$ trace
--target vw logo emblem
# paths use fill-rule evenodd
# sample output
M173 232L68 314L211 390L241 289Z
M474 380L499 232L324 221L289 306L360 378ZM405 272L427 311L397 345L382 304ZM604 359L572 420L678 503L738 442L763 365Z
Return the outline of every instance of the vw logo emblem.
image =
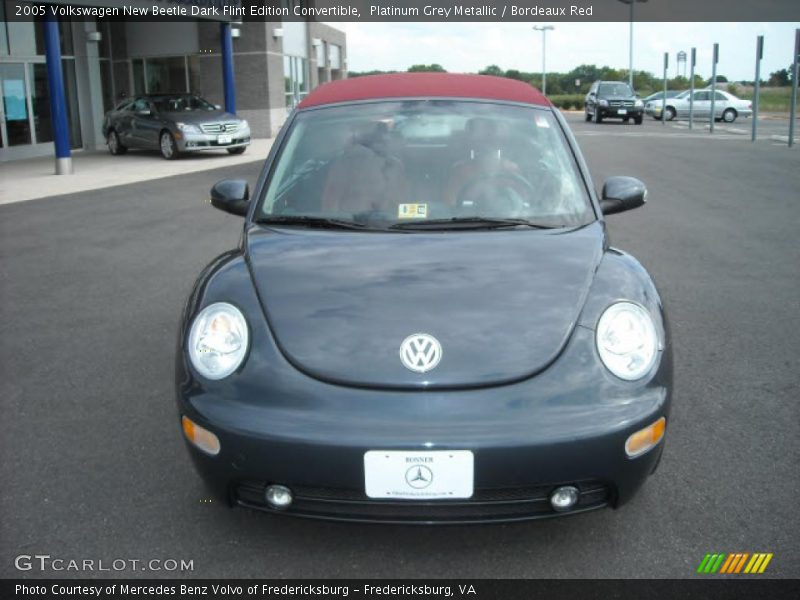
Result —
M420 373L424 373L431 370L437 366L441 359L442 355L442 349L441 345L437 339L430 335L425 333L417 333L407 337L402 343L400 347L400 357L403 364L409 370Z
M433 473L427 466L421 465L415 465L408 469L405 476L406 482L410 487L417 489L423 489L431 485L433 478Z

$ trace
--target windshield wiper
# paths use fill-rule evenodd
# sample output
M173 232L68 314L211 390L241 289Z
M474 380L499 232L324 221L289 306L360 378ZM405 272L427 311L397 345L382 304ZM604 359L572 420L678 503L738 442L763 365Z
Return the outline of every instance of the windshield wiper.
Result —
M356 229L360 230L367 229L366 225L350 220L302 215L269 215L256 220L259 224L300 225L310 227L325 228L348 229Z
M499 218L472 216L470 217L456 217L443 219L418 220L392 224L388 227L392 229L488 229L508 227L518 227L522 226L531 228L542 229L551 229L555 226L535 223L526 219L516 218Z

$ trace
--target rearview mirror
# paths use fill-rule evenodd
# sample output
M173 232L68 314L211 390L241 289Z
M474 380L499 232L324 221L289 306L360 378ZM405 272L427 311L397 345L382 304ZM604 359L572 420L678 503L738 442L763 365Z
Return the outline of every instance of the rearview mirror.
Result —
M225 212L240 216L246 216L249 206L249 186L247 182L243 180L224 179L218 182L213 186L210 193L211 199L211 204L216 208Z
M604 215L608 215L622 212L639 207L645 204L647 196L647 190L645 185L639 180L633 177L615 176L607 179L604 183L600 205Z

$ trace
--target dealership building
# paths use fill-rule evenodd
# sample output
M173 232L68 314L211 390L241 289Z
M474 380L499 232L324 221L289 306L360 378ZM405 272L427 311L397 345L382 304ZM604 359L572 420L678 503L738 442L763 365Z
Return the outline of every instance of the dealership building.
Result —
M55 156L57 173L71 173L71 152L78 150L93 150L106 145L101 129L104 114L124 98L147 93L194 92L249 121L254 137L274 137L293 106L318 84L347 77L346 38L343 31L318 22L285 21L231 22L226 20L146 21L115 21L104 19L69 21L48 15L26 20L12 18L18 1L0 0L0 162L37 156ZM125 4L141 5L238 4L235 0L126 0ZM116 0L73 0L69 4L114 7ZM65 4L60 0L45 0L36 3L41 6ZM287 8L298 2L283 0Z

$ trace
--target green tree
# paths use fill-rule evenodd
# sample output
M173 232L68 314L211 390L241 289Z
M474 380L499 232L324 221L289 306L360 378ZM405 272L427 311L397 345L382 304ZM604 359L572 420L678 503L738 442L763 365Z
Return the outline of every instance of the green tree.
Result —
M484 75L500 76L504 76L505 74L503 70L499 66L495 65L489 65L478 73Z
M406 72L447 72L441 65L437 64L424 65L424 64L411 65Z
M790 80L789 73L790 69L781 69L770 74L768 82L768 86L782 87L790 85Z

